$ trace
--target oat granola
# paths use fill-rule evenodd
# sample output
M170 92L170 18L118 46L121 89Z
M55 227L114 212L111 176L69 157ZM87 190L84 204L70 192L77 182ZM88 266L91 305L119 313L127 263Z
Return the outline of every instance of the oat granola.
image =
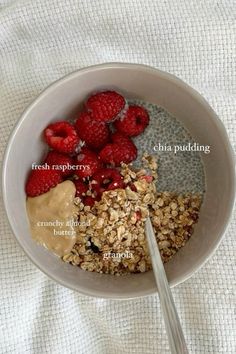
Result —
M192 194L180 195L167 192L160 193L156 191L157 172L157 163L153 157L144 154L142 161L145 168L136 171L129 165L121 164L121 173L127 186L125 189L118 189L104 192L100 201L95 203L93 207L84 206L80 198L76 198L75 203L80 210L79 217L80 223L77 227L77 240L71 252L62 257L64 261L80 267L84 270L119 275L133 273L145 272L151 269L151 264L144 229L145 219L150 215L163 261L167 262L185 244L192 234L194 225L197 221L201 202L201 196ZM87 195L92 192L88 191Z

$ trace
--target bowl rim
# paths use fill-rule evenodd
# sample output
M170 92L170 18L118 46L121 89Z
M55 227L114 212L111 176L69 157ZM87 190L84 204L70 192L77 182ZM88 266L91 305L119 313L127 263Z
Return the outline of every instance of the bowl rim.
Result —
M157 289L153 291L154 289L142 290L142 294L138 293L134 295L117 295L105 294L98 291L94 292L82 290L78 290L76 286L68 285L67 282L50 273L48 269L34 259L22 245L17 237L13 226L11 222L11 217L8 205L8 200L5 187L6 183L7 165L8 159L12 144L20 126L27 117L29 111L41 101L49 92L54 90L58 86L74 78L79 74L90 72L95 72L101 69L120 69L143 70L156 74L178 85L186 91L195 99L204 106L205 109L211 113L212 119L221 133L225 143L230 161L230 171L232 179L235 181L235 156L225 127L213 109L202 95L182 80L174 75L151 66L143 64L123 62L109 62L89 66L78 69L66 75L51 83L39 93L23 111L20 118L14 126L10 135L9 136L3 158L2 169L2 191L5 210L9 225L16 240L32 263L51 279L59 284L80 294L96 298L120 300L131 299L143 297L157 293ZM181 276L177 279L170 282L170 286L173 287L178 285L190 278L193 274L200 270L215 252L223 238L225 234L232 217L235 200L236 186L234 182L232 186L231 198L229 200L230 212L229 212L221 235L213 247L207 252L207 255L201 264L195 265L189 273Z

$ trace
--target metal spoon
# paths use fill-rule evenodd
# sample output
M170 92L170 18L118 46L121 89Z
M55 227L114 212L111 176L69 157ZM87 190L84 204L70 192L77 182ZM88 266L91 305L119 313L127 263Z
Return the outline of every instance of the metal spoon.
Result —
M147 218L145 225L146 237L147 237L150 254L152 265L157 287L160 300L161 307L163 312L166 330L168 336L170 348L172 354L187 354L188 352L184 336L174 302L168 282L162 261L150 218Z

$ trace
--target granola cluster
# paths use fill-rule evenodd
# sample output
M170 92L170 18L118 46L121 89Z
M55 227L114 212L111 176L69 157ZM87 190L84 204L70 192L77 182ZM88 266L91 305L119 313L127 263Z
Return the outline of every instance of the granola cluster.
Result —
M84 270L120 275L122 274L144 272L151 269L151 261L149 256L148 247L145 236L144 225L146 218L150 215L163 261L168 261L186 242L192 234L194 225L198 219L198 215L202 198L198 195L178 195L166 192L160 193L156 192L157 168L156 160L148 155L144 155L143 162L145 168L135 171L129 165L123 164L121 168L121 173L127 186L125 189L120 189L104 192L101 201L95 203L93 207L84 206L80 199L76 198L75 202L79 209L79 224L77 228L77 241L71 252L63 257L64 261L80 267Z

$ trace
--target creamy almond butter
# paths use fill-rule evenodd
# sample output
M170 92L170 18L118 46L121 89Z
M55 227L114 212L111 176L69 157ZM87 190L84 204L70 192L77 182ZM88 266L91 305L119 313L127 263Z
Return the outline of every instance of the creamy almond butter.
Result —
M75 194L76 190L73 182L68 180L59 184L46 193L36 197L28 197L26 204L27 212L30 224L32 238L37 242L53 252L59 256L62 256L70 252L76 241L76 231L73 222L75 220L78 213L78 209L74 203Z

